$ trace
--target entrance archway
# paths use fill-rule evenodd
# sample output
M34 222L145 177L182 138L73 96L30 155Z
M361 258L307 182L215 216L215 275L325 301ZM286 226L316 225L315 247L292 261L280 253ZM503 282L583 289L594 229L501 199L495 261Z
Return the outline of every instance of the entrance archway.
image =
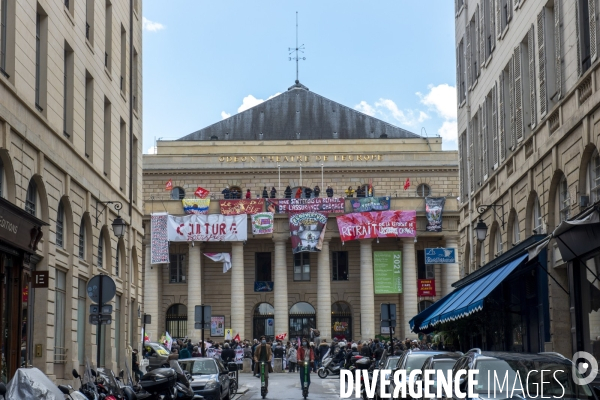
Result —
M188 320L187 311L187 307L183 304L175 304L170 306L166 314L166 330L170 335L174 339L184 339L187 335L187 318Z
M348 303L341 301L332 304L332 314L331 318L332 324L332 339L337 338L340 340L352 340L352 315L350 306Z
M314 308L310 303L304 302L298 302L291 307L289 313L289 335L290 339L298 337L303 337L310 338L310 328L316 329L316 312Z
M261 303L256 306L253 315L253 338L259 339L262 335L266 336L267 340L274 340L274 308L271 304L267 303Z

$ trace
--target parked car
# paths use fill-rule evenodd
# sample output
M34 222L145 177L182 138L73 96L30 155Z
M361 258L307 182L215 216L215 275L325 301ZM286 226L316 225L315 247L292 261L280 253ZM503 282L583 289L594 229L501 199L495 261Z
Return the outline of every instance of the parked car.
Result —
M406 379L410 379L409 378L410 373L414 370L422 370L423 365L428 358L435 355L442 354L446 354L450 352L442 351L432 351L412 350L408 350L403 354L398 362L397 367L392 372L392 378L396 370L404 370L406 374ZM393 379L389 387L389 393L394 393L395 388ZM408 382L408 385L414 385L414 382ZM408 392L407 395L408 398Z
M144 357L148 359L149 363L146 369L148 371L165 366L165 367L169 367L169 362L168 358L170 353L168 349L161 344L152 342L144 342L145 352Z
M191 376L190 382L191 387L195 394L203 396L207 400L231 400L230 385L230 378L228 370L221 361L213 358L207 358L197 357L178 361L184 371L188 372Z
M434 384L430 386L429 392L433 394L436 393L437 383L437 371L442 371L445 376L448 376L448 372L452 372L455 364L463 355L463 353L444 353L431 356L425 361L422 367L422 371L431 370L435 372L431 378ZM424 382L422 378L415 383L421 386L422 392L424 394L423 382ZM433 398L426 398L429 399L438 399L434 396ZM425 400L425 396L423 395L422 399Z
M478 381L474 389L477 399L505 399L510 397L515 380L520 377L521 384L526 393L522 393L518 390L514 391L514 398L539 398L543 397L554 398L592 400L598 400L598 390L586 384L580 386L574 382L572 373L573 361L557 353L537 353L491 352L474 349L468 352L456 362L453 368L453 376L456 376L457 370L479 370L478 374L472 378ZM501 390L497 382L495 383L494 371L498 377L508 377L508 384ZM460 390L465 393L469 383L468 376L461 378ZM453 398L458 399L457 393L453 392ZM496 392L494 395L494 386L496 386ZM543 393L539 392L543 386Z

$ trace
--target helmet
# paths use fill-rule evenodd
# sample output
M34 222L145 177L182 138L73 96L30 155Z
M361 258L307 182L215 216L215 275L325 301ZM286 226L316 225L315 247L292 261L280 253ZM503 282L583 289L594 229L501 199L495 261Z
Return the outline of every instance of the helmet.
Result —
M351 347L353 348L351 349L357 349L357 347L358 347L356 343L353 343Z

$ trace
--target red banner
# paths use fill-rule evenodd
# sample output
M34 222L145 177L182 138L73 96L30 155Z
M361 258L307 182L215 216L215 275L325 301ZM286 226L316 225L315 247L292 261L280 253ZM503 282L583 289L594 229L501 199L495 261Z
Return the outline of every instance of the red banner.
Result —
M432 296L430 297L436 296L435 284L435 280L433 279L418 279L417 282L418 297L429 296L427 297Z
M255 199L249 200L246 199L242 200L220 200L220 210L222 215L237 215L246 214L251 215L263 212L264 208L264 199Z
M321 211L337 213L343 213L345 210L345 199L341 197L319 197L315 198L272 199L268 199L267 211L278 213L295 213Z
M208 195L211 192L201 187L198 187L194 194L195 194L195 196L201 199L205 199Z
M172 179L168 179L170 180L166 182L165 186L165 190L169 191L173 189L173 184Z
M374 238L397 237L416 237L416 211L397 211L366 212L362 213L354 213L337 216L336 218L342 242L354 240Z

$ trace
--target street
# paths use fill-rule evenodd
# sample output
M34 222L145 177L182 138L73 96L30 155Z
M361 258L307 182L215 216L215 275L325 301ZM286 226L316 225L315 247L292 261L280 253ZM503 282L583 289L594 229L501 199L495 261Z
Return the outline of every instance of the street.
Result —
M269 381L269 392L266 398L279 400L298 399L302 399L302 396L300 384L299 373L271 373ZM324 379L320 379L314 372L311 376L311 383L308 398L312 400L331 399L339 399L339 377L331 377ZM246 387L248 391L240 397L236 396L236 400L252 400L261 399L260 392L260 380L250 374L245 373L239 375L240 387L243 391Z

